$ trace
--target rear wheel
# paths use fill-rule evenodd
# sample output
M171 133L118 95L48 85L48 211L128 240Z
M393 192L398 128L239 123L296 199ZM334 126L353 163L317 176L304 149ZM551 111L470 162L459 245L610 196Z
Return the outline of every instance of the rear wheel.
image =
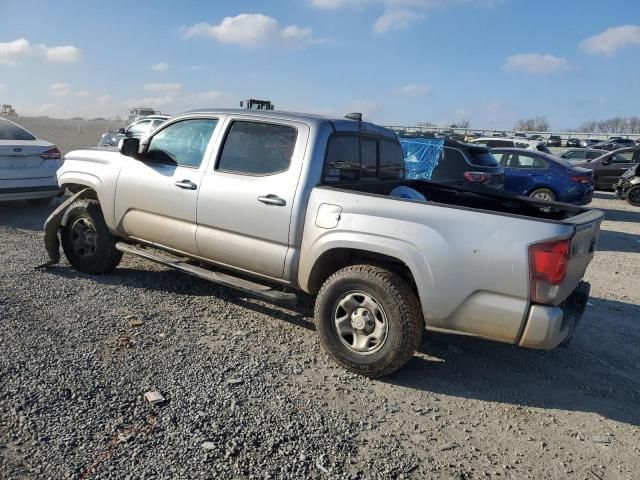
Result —
M61 231L62 246L66 257L73 267L82 272L96 274L104 273L113 270L119 263L123 254L115 248L117 240L109 231L106 225L99 203L95 200L82 199L75 202L69 206L66 215L66 222Z
M424 327L424 320L418 300L409 286L398 274L377 266L367 265L354 265L338 271L323 284L316 300L315 319L320 340L325 350L338 364L355 373L373 377L390 374L410 360L420 343Z
M638 186L633 187L627 191L627 202L633 206L640 207L640 185Z
M534 199L546 201L556 201L557 199L555 194L550 190L545 188L541 188L533 191L529 194L529 197Z

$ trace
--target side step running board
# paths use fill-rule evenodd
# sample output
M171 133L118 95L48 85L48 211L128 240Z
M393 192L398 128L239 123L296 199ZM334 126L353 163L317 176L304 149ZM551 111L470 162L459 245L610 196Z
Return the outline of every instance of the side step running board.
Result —
M144 248L135 246L119 241L116 245L116 249L124 253L134 254L138 256L164 265L177 270L212 282L218 284L273 301L290 304L296 304L298 299L295 293L288 293L276 290L266 285L259 284L254 282L223 273L210 270L186 263L180 259L174 259L154 252Z

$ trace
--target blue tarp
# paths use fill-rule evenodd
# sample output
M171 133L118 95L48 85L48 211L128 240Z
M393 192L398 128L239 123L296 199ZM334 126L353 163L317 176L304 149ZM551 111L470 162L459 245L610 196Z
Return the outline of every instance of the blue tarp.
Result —
M444 139L428 138L399 138L403 151L405 167L405 179L419 179L430 180L434 170L440 160L444 143Z

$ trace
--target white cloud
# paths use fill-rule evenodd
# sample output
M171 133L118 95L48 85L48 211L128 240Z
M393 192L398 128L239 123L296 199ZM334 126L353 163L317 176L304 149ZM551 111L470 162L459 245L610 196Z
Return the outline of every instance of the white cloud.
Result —
M185 28L183 34L184 38L199 37L209 37L226 44L232 44L252 48L273 45L277 45L295 48L302 48L316 41L312 38L312 30L308 28L302 28L295 25L290 25L282 27L276 19L262 14L241 14L234 17L225 17L218 25L211 25L207 23L199 23Z
M384 8L384 12L376 20L373 26L374 32L378 34L394 30L406 29L413 23L424 18L427 11L459 6L466 6L489 7L493 6L501 0L308 0L313 7L328 10L334 10L345 7L371 7Z
M405 29L412 23L423 18L423 15L404 9L387 9L375 22L373 28L374 32L379 34L394 30L400 30Z
M151 70L156 71L167 71L169 68L169 64L165 62L161 62L151 65Z
M0 64L13 65L29 61L41 61L51 63L64 63L62 64L74 63L79 60L81 52L77 47L70 45L49 47L45 44L40 44L32 45L27 39L21 38L8 42L0 42Z
M48 88L50 93L51 94L55 96L64 96L68 95L70 90L70 86L68 83L64 82L57 82L57 83L50 84Z
M590 54L599 55L612 56L624 47L635 46L640 46L640 26L634 25L623 25L625 26L613 27L608 29L601 33L581 41L579 46L584 51Z
M89 97L91 94L91 92L87 90L80 90L75 93L75 94L77 97L84 98Z
M174 95L180 92L182 88L182 85L178 83L151 83L144 85L144 90L158 93L166 95Z
M568 69L568 63L565 58L556 56L549 54L543 54L531 53L529 54L516 54L508 57L503 67L506 70L514 71L519 70L529 73L536 74L549 74Z
M425 84L411 84L400 87L397 91L398 94L406 95L410 96L425 95L431 93L431 87Z

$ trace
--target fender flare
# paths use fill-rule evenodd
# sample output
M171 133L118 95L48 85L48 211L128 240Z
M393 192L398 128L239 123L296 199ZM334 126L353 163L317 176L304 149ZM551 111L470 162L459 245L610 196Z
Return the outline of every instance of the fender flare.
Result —
M55 209L46 220L43 226L45 249L49 257L49 261L35 268L45 268L59 263L60 259L60 242L58 236L58 232L66 219L67 208L75 201L82 198L88 198L93 196L93 191L89 188L85 188L70 197Z

